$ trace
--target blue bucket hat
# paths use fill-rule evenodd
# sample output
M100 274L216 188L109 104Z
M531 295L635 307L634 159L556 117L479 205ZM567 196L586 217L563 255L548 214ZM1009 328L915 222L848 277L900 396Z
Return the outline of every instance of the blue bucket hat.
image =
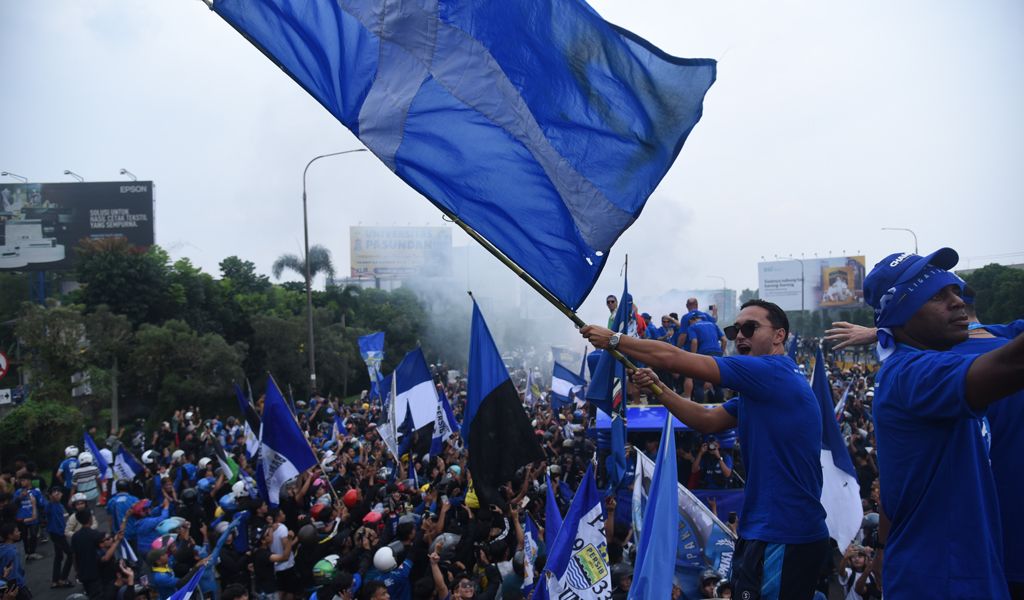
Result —
M945 287L952 284L963 286L963 281L948 270L957 264L959 258L957 252L950 248L942 248L924 257L911 253L893 253L877 263L864 280L864 300L875 309L875 322L878 327L900 326L907 322L928 299Z

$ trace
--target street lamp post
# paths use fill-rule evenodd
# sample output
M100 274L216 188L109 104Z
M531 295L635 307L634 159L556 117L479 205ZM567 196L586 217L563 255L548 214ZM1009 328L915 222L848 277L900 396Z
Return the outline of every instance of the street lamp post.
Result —
M913 236L914 242L914 253L918 255L918 242L916 234L914 231L908 228L886 227L882 227L881 230L896 231L902 231L909 232Z
M84 182L84 178L76 173L70 170L65 169L64 171L64 175L68 175L74 178L79 182Z
M27 183L29 178L7 171L0 172L0 176L4 176L18 179L23 183Z
M120 175L126 176L131 178L132 181L137 181L137 177L131 172L124 168L120 168Z
M317 390L317 385L315 363L315 354L311 284L311 276L309 256L308 216L307 205L307 187L306 183L307 173L311 165L319 159L358 152L366 152L365 148L354 149L315 156L307 164L303 172L303 186L302 195L303 213L305 280L307 307L308 347L308 355L310 378L311 394Z

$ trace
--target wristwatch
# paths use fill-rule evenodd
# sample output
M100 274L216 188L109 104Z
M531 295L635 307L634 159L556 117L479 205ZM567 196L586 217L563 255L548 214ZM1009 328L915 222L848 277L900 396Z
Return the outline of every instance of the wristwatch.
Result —
M620 341L622 333L614 333L609 340L609 349L616 349Z

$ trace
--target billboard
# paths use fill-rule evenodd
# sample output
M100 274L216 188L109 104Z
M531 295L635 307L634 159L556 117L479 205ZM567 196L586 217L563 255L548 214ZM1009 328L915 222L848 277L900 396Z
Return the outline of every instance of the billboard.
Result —
M51 270L68 270L72 268L75 248L82 239L122 236L134 245L147 246L154 244L153 205L153 183L148 181L125 182L21 183L0 183L0 271Z
M865 256L849 256L845 257L799 259L787 259L758 263L759 297L777 304L786 311L812 310L823 308L838 308L859 306L863 304L863 281L865 274Z
M398 278L414 276L450 277L452 270L451 266L452 242L451 229L446 227L379 227L351 226L350 231L350 269L352 278Z

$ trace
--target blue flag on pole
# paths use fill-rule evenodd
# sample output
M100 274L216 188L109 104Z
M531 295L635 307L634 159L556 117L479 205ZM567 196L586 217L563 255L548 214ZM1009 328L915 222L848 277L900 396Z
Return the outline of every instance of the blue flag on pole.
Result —
M549 547L556 537L563 521L562 515L556 500L555 493L550 477L550 475L546 475L546 486L545 523L545 542Z
M207 0L211 8L269 57L350 130L390 169L434 204L464 221L573 310L579 307L599 276L613 243L637 219L647 199L669 169L702 113L703 98L716 77L714 60L673 58L638 36L605 21L583 1L473 2L466 0L393 4L376 0Z
M399 448L398 453L399 459L409 451L412 445L413 439L413 435L416 430L413 423L411 408L407 403L405 414L402 422L397 429L399 436Z
M255 456L259 449L259 433L261 424L259 413L257 412L250 399L245 397L239 385L235 384L234 389L236 396L243 418L243 431L247 457L251 459Z
M623 383L624 371L616 367L621 364L607 351L601 351L596 367L592 369L592 375L590 384L587 389L586 398L607 414L612 415L617 409L619 404L615 402L616 385ZM628 290L628 278L624 276L624 287L612 325L613 331L626 335L630 333L630 321L634 312L632 297Z
M551 393L552 407L556 410L573 401L575 397L581 393L585 384L585 380L580 376L557 362L554 362L551 387Z
M115 480L132 480L143 471L143 467L139 461L125 449L123 444L119 449L114 461L113 470Z
M367 367L371 386L369 394L369 398L381 398L380 384L381 378L381 365L384 355L384 348L385 332L376 332L358 337L358 344L360 353Z
M835 540L843 553L855 537L863 522L863 509L856 472L835 418L831 389L825 372L823 355L819 346L816 351L812 382L812 389L819 402L822 416L822 439L821 462L823 478L821 502L826 511L826 523L831 537Z
M317 464L316 458L272 377L268 377L268 382L265 397L262 417L261 464L268 496L272 505L278 504L280 490L285 482Z
M633 581L629 596L633 598L671 598L679 527L678 478L676 467L675 437L672 422L672 415L667 413L661 436L653 477L643 517L643 527L639 541Z
M605 519L604 508L596 487L592 468L590 466L579 486L556 538L548 547L548 558L545 567L553 576L548 582L550 597L567 597L596 600L605 597L611 586L610 568L608 564L604 523Z
M437 390L421 348L417 348L407 353L394 372L382 380L385 392L391 389L392 378L395 378L396 398L394 413L398 418L405 419L407 411L411 411L412 423L417 430L434 422L438 403Z
M462 432L468 451L468 461L475 489L482 505L502 505L502 500L497 488L513 478L520 467L541 460L545 457L513 383L478 306L474 300L473 305L466 405Z
M84 432L84 447L94 456L95 464L99 471L101 479L106 480L108 477L109 466L106 460L99 451L99 449L88 432Z
M460 428L448 401L442 386L437 388L438 404L435 419L434 428L431 441L430 456L440 456L443 448L443 444L449 440L453 434L458 433Z

